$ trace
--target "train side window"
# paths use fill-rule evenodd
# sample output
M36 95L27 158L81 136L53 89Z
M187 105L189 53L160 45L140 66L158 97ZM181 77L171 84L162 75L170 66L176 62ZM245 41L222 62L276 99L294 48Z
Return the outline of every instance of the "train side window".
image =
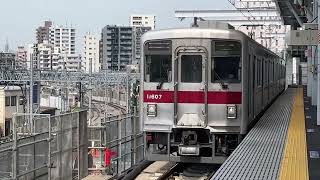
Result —
M257 87L258 82L257 84L258 80L257 73L257 63L256 56L254 56L254 58L253 63L254 61L253 65L254 71L253 69L253 74L255 78L254 87Z
M270 72L270 81L273 82L274 80L274 73L273 62L270 63L270 69L271 67Z
M181 58L181 82L194 83L198 83L202 82L202 56L200 55L182 55Z
M259 76L258 86L261 86L262 84L262 72L263 74L262 67L262 63L261 59L258 59L258 78Z
M145 80L147 82L171 82L172 76L172 56L170 55L147 55L146 58Z

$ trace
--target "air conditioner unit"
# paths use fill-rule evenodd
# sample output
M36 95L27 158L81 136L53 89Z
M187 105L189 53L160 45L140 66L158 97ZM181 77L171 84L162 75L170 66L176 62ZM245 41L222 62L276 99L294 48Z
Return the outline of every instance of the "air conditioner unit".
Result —
M303 25L303 29L306 30L318 30L318 24L316 23L304 23Z

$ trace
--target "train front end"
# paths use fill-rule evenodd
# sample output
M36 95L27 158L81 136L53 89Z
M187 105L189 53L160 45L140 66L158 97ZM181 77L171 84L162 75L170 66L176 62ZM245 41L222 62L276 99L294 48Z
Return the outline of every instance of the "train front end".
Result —
M239 142L240 136L245 133L245 123L242 111L243 92L242 94L242 56L243 52L241 34L232 30L192 29L178 29L157 31L146 33L143 37L143 43L141 65L141 103L140 116L145 136L145 154L147 160L161 160L181 162L216 163L223 163Z

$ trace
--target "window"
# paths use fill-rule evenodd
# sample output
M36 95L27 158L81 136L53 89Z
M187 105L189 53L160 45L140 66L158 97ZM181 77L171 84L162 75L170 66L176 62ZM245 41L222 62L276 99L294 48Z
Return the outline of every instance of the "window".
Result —
M171 82L172 73L172 59L171 55L147 55L146 58L145 81L148 82Z
M202 82L202 56L200 55L182 55L181 58L181 82L196 83Z
M257 79L257 86L261 86L262 84L262 63L260 59L257 59L257 68L255 69L257 69L256 73L257 71L257 77L256 75Z
M23 105L24 103L24 96L20 96L19 103L19 105Z
M241 43L236 41L215 41L217 42L212 42L214 43L213 56L211 60L211 82L220 82L239 83L241 80Z
M11 96L11 106L16 106L17 101L17 97L15 96Z
M240 57L214 57L216 58L212 59L212 63L211 63L213 67L211 67L212 71L211 76L212 82L224 82L237 83L241 81L241 72Z
M265 85L268 84L268 62L265 58L263 61L264 61L264 75L263 79L264 77L263 82Z
M5 106L10 106L10 98L11 97L7 96L5 98Z

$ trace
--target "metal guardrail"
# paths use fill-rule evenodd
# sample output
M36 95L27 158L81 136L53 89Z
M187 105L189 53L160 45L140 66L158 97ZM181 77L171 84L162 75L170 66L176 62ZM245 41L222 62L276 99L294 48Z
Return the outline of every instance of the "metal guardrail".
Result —
M111 85L119 84L124 84L127 80L131 81L133 79L139 79L139 73L114 72L110 73L94 73L91 75L87 73L81 72L75 72L57 71L53 71L33 70L33 81L36 82L76 82L89 83L91 80L93 84L98 84L102 85L106 84ZM32 75L30 70L6 70L0 69L0 82L29 82Z
M91 149L93 160L96 164L92 163L92 167L89 167L89 172L93 172L97 171L103 174L108 174L116 177L120 175L125 171L138 163L144 159L144 147L143 134L139 126L139 122L138 117L136 113L131 114L124 114L112 116L107 116L101 119L101 126L88 126L88 139L90 143L88 148Z

